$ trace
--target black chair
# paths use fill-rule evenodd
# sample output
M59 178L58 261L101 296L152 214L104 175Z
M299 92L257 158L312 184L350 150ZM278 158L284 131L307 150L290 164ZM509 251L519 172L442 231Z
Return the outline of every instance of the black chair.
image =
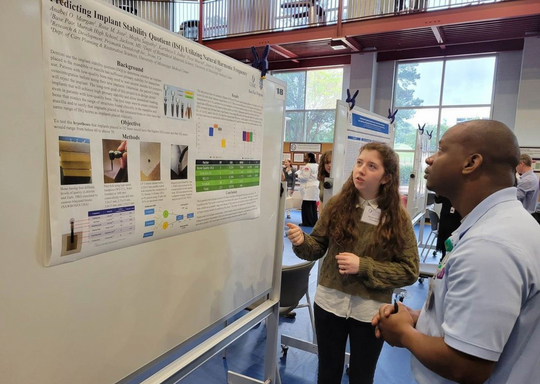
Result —
M422 259L422 264L426 259L429 251L437 239L439 226L439 216L435 211L431 209L427 209L428 216L430 220L431 231L426 242L423 247L421 255ZM436 249L433 253L434 257L436 254Z
M292 266L286 266L282 268L282 275L280 299L280 307L279 314L285 316L290 314L294 309L308 307L313 333L313 343L316 344L315 324L312 304L308 289L310 272L316 261L310 261ZM286 355L288 347L284 341L292 338L282 334L282 352ZM306 295L306 303L300 304L300 300Z

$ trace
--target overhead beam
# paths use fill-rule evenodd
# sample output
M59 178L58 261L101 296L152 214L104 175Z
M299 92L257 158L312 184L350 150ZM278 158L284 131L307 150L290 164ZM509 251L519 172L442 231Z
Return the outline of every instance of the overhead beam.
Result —
M301 59L296 64L289 60L273 62L269 62L269 70L281 70L301 68L312 68L333 66L350 64L351 60L350 54L347 55L324 57Z
M445 39L443 31L437 26L431 26L432 33L433 33L435 38L441 49L445 49Z
M341 33L338 33L338 26L334 25L295 29L290 31L272 32L242 36L202 41L205 46L218 51L246 48L253 46L259 47L267 44L278 45L302 42L333 39L355 36L438 26L520 17L540 14L540 0L518 0L454 8L438 11L422 12L405 15L383 17L347 22L340 24Z
M343 37L339 39L342 40L345 45L354 52L358 52L362 50L362 46L355 40L351 37Z
M404 15L377 18L366 20L361 20L343 24L342 29L343 36L365 35L438 26L451 25L510 18L527 16L540 14L540 1L536 0L518 0L516 1L509 1L465 7L460 7L437 11L423 12Z
M270 46L270 50L271 50L277 54L287 59L292 59L293 62L298 63L298 59L297 61L296 59L298 56L292 52L278 45L273 45L275 46Z
M335 25L318 27L302 28L290 31L272 32L257 34L251 33L250 35L202 41L204 45L217 51L230 50L246 48L253 46L258 47L268 45L279 45L303 42L308 41L327 40L335 36L336 30Z

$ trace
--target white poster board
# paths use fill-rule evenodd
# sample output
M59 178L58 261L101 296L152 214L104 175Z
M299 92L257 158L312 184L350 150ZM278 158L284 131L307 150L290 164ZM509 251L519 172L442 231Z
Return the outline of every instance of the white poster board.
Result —
M427 165L425 161L430 155L430 138L427 133L422 133L417 129L415 148L413 167L413 172L410 179L407 200L407 210L414 224L424 213L427 200L427 195L426 180L424 177L424 170L426 169Z
M260 172L263 143L263 118L264 90L259 88L259 71L125 13L111 6L92 0L80 0L76 2L54 2L43 0L42 12L43 54L45 65L45 109L52 252L49 263L54 265L129 246L244 219L254 219L260 215Z
M0 378L2 383L79 384L114 383L215 324L222 325L230 315L272 290L274 277L280 274L280 261L274 257L282 251L276 239L282 239L283 217L278 215L285 102L274 95L286 88L283 82L268 76L264 81L264 122L260 185L260 216L254 219L236 221L109 252L52 268L43 267L51 251L51 239L48 172L46 162L45 94L42 31L42 5L52 6L54 2L8 0L3 2L0 17L2 64L0 76L4 97L0 97L0 163L0 179L4 181L0 186L0 261L0 306L2 315L0 330ZM70 0L70 4L102 4ZM163 36L173 38L172 34L163 30ZM248 66L236 63L249 72Z

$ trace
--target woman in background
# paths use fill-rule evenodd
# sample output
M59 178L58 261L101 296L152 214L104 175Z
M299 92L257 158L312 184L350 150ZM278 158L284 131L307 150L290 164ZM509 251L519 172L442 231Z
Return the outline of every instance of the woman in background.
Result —
M376 365L383 343L382 339L376 339L371 321L383 303L391 303L393 289L415 283L419 273L419 259L416 239L409 216L399 200L399 162L396 153L387 145L379 143L368 143L361 150L351 175L338 195L333 197L326 203L320 219L310 235L306 234L298 227L289 223L288 235L296 255L305 260L316 260L326 255L321 268L314 306L319 362L318 384L340 384L342 379L347 338L350 344L349 384L372 384Z
M324 152L321 156L319 160L318 176L319 184L319 210L321 213L323 208L324 188L324 179L330 176L332 161L332 149Z
M282 181L287 181L287 186L288 196L292 196L294 192L296 180L296 175L295 170L292 165L292 161L289 159L283 160ZM291 219L290 212L290 208L287 211L287 219Z
M317 211L317 205L319 190L319 182L317 178L318 170L318 165L316 162L314 153L308 153L303 156L306 164L300 167L300 169L296 172L300 183L300 192L303 197L301 211L302 219L302 223L298 224L301 226L313 227L316 223L318 218Z

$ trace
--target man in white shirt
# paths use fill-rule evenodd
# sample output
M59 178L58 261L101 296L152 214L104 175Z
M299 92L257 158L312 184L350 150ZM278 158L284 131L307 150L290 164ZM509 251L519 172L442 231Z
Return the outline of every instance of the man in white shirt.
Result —
M421 310L413 310L399 303L397 314L391 305L382 306L372 322L376 327L376 335L384 338L390 345L409 349L413 356L411 360L413 374L419 384L479 383L502 384L534 383L540 376L540 281L540 227L520 205L514 186L514 171L519 162L519 149L516 137L504 124L495 121L477 120L456 125L447 131L441 139L438 152L426 160L427 188L449 198L453 205L464 217L461 225L452 235L447 243L448 253L432 279L425 305Z
M517 197L524 207L529 213L535 213L537 204L539 192L539 180L532 169L532 160L530 156L526 154L522 154L520 157L520 161L515 170L521 175L521 177L517 184Z

